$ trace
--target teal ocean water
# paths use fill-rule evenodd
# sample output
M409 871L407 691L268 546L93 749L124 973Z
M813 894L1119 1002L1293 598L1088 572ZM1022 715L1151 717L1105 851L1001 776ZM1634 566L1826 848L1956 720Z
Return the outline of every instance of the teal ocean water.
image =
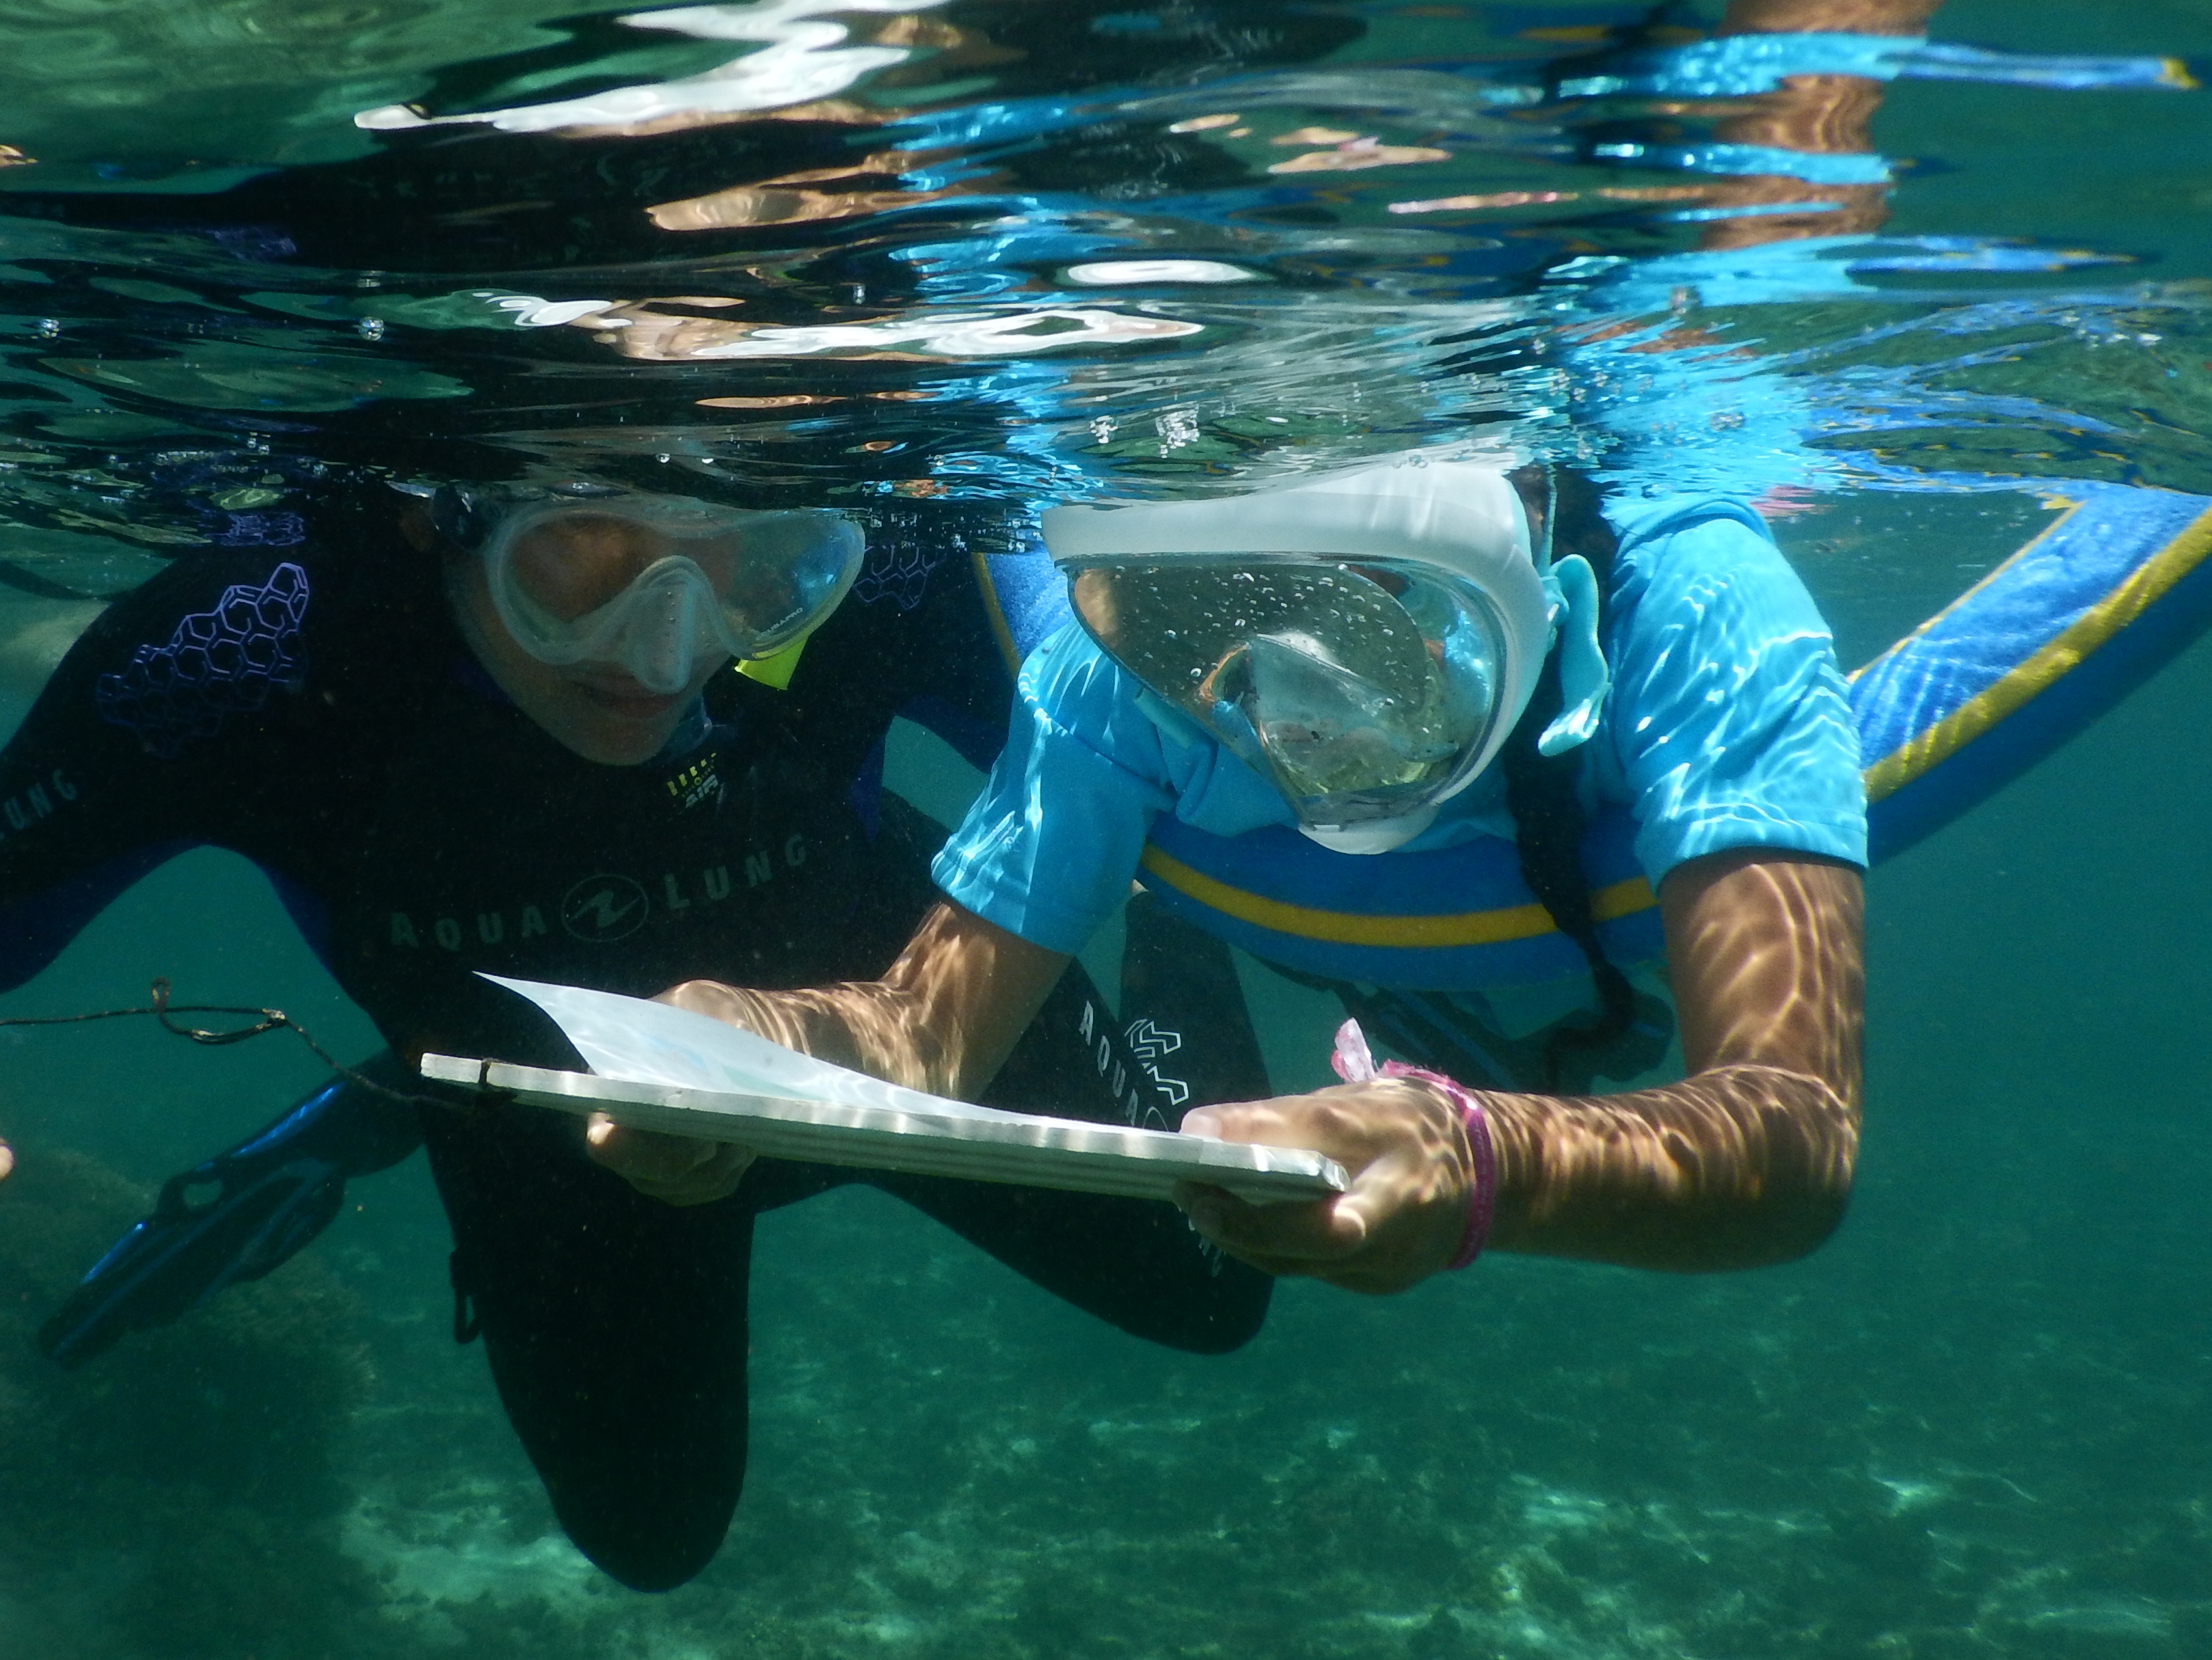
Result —
M0 659L11 725L76 628L181 547L266 537L317 468L374 459L424 478L479 456L622 443L860 506L1012 514L1078 491L1199 492L1474 431L1676 488L1718 482L1765 500L1855 665L1959 593L2091 484L2212 494L2212 192L2202 175L2212 108L2180 64L2212 49L2202 7L1975 3L1936 10L1931 39L1980 54L1881 82L1867 148L1801 148L1853 190L1880 153L1894 184L1822 210L1858 215L1814 280L1788 274L1795 236L1719 263L1707 227L1750 223L1738 173L1596 151L1712 143L1719 92L1627 90L1593 113L1557 84L1702 39L1720 9L1539 5L695 7L691 34L538 7L29 6L1 21L0 295ZM501 1411L479 1349L452 1343L445 1223L422 1160L354 1184L337 1223L270 1278L66 1374L32 1347L38 1320L172 1173L252 1130L323 1075L289 1039L202 1051L139 1025L0 1030L0 1130L21 1161L0 1193L0 1656L137 1660L416 1657L1014 1660L1023 1657L2180 1660L2212 1652L2212 1242L2207 1242L2212 896L2197 868L2212 803L2195 715L2212 703L2212 642L2186 650L2081 737L1869 878L1867 1141L1849 1221L1809 1260L1746 1275L1683 1279L1506 1256L1388 1300L1285 1282L1260 1338L1229 1357L1176 1355L1109 1331L879 1193L847 1189L764 1218L753 1273L751 1462L736 1525L704 1574L665 1596L623 1591L568 1546ZM158 974L200 1000L283 1005L344 1056L378 1045L243 859L199 849L148 875L0 1008L33 1015L135 1003ZM750 108L852 106L767 139L653 105L676 140L407 124L684 82L726 60L870 47L890 57L811 62ZM1321 1082L1328 1011L1251 968L1275 1086ZM891 785L943 818L974 779L909 731L893 749ZM1085 287L1073 266L1139 257L1237 264L1250 282ZM1635 360L1596 342L1560 373L1530 342L1625 322L1630 343L1696 340ZM702 336L729 308L655 299L738 297L772 325ZM1076 344L1027 353L972 336L1041 324ZM670 230L719 167L721 221ZM1547 195L1570 199L1393 212L1394 204ZM1366 141L1436 158L1344 163ZM645 412L589 424L634 382ZM428 216L410 176L454 193Z

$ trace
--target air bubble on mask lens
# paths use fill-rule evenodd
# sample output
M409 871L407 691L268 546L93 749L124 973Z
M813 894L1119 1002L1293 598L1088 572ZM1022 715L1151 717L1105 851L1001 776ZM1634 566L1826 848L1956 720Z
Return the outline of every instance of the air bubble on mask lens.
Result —
M356 324L356 332L363 339L371 342L380 340L386 333L386 325L381 318L372 316L368 316L361 318Z

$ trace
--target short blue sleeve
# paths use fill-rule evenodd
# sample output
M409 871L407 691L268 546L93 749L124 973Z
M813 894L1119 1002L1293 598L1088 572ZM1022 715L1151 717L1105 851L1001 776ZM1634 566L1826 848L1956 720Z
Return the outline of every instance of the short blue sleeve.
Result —
M1654 887L1675 865L1707 853L1753 847L1804 852L1865 864L1866 818L1856 733L1828 628L1803 585L1748 507L1709 500L1624 512L1606 640L1614 674L1607 725L1637 831L1634 851Z
M1137 709L1133 686L1078 628L1070 627L1048 639L1026 661L1018 679L1007 742L985 787L933 864L933 876L949 898L981 917L1048 949L1073 954L1124 899L1153 818L1175 801L1158 733Z

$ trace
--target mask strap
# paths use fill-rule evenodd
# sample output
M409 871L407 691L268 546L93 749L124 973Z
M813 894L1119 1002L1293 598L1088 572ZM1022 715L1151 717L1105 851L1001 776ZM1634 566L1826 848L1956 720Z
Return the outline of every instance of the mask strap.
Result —
M480 551L498 514L479 494L451 484L440 487L431 497L433 524L437 532L458 547L471 552Z

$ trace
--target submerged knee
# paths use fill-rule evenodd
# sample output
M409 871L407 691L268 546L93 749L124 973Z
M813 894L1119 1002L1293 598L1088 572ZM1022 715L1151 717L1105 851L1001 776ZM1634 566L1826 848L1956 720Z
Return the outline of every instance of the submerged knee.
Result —
M717 1514L629 1513L619 1518L572 1516L556 1498L555 1508L572 1542L596 1566L630 1590L651 1593L670 1591L690 1581L708 1566L720 1548L734 1510L734 1496L727 1506L717 1506Z

